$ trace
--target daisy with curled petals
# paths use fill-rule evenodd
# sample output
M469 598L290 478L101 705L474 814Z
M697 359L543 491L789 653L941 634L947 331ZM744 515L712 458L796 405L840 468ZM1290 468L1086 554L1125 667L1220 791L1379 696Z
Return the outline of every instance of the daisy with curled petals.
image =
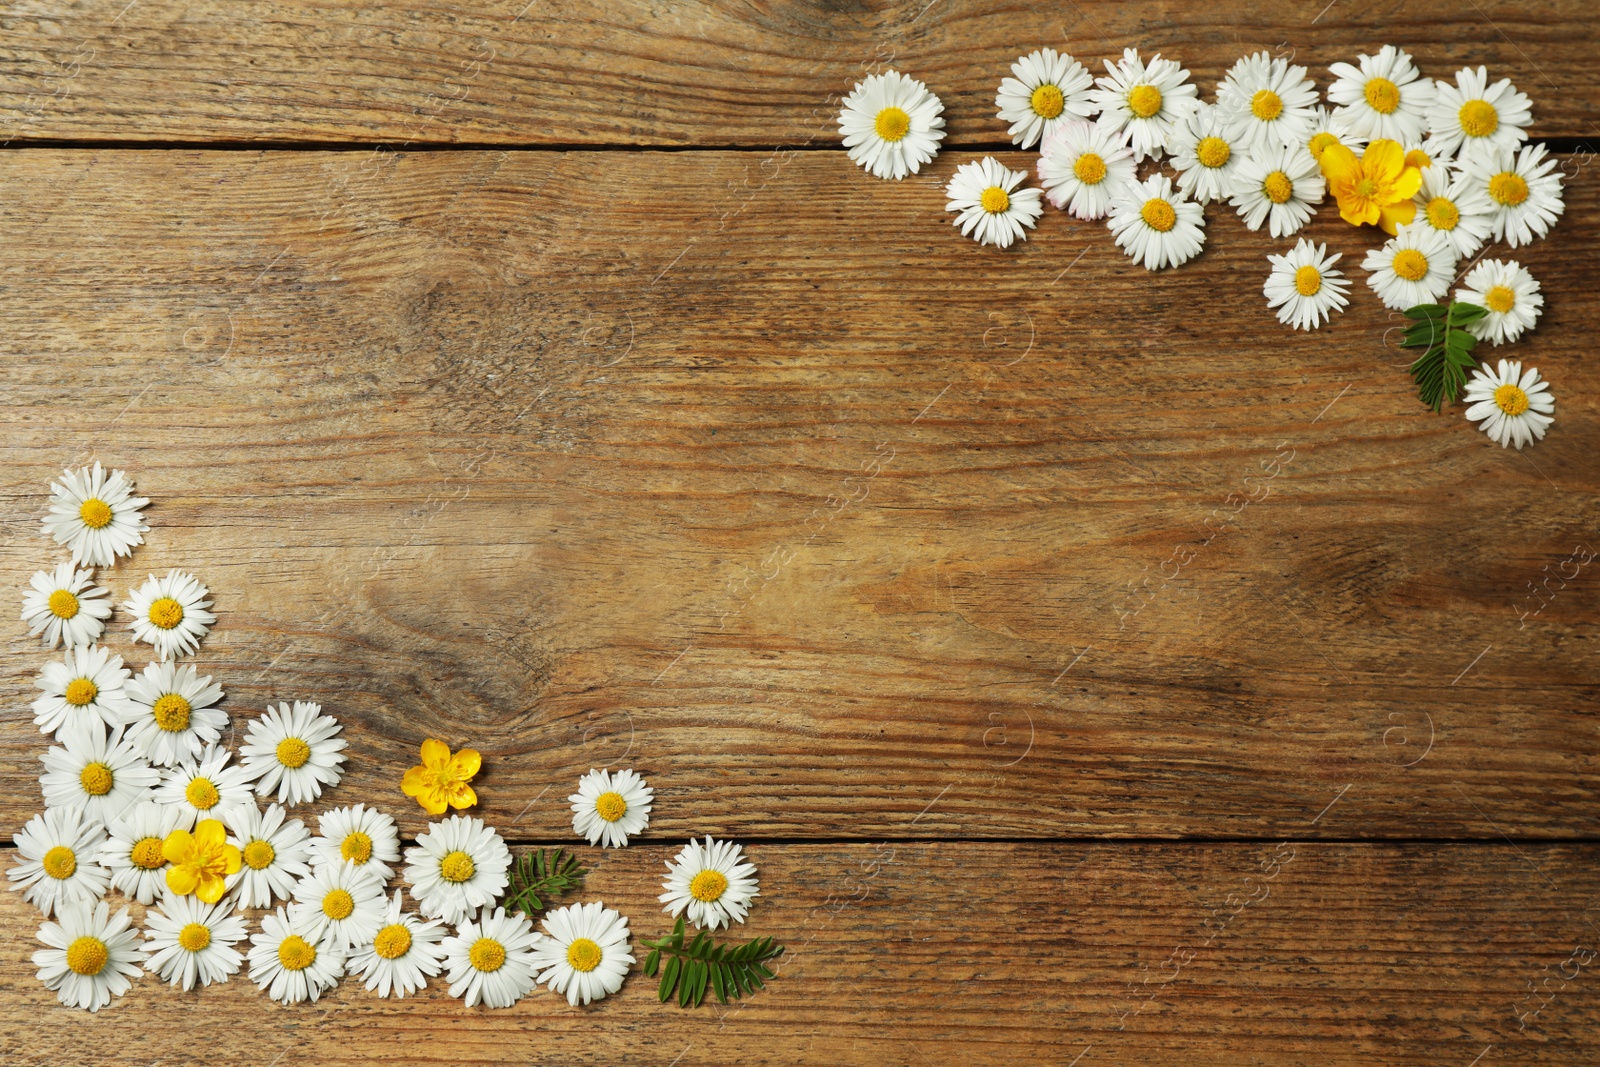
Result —
M160 805L150 800L135 805L108 826L109 836L102 848L99 861L110 873L110 886L144 905L151 905L163 892L167 862L163 854L163 842L174 830L192 828L192 815L176 805Z
M1467 197L1468 180L1449 166L1428 166L1422 170L1422 182L1414 201L1418 206L1413 224L1446 233L1459 259L1467 259L1476 254L1487 240L1491 227L1489 215L1481 210L1462 210L1463 199L1470 208L1482 208L1481 198Z
M509 1008L535 987L534 947L542 940L527 917L519 914L509 914L502 908L484 907L479 914L460 923L455 936L445 938L442 943L450 995L463 998L468 1008L480 1003L491 1008Z
M1300 146L1310 135L1318 94L1304 67L1290 64L1286 59L1271 57L1265 50L1237 60L1218 87L1216 105L1231 139L1247 152L1270 148Z
M1548 392L1548 383L1540 380L1537 369L1531 368L1524 374L1521 362L1500 360L1495 371L1484 362L1466 385L1464 400L1469 405L1464 414L1469 421L1481 422L1483 431L1504 448L1512 444L1520 451L1524 445L1543 438L1547 428L1553 421L1554 398Z
M1465 328L1481 340L1488 340L1495 346L1517 340L1527 329L1533 327L1541 313L1544 301L1539 284L1528 271L1515 261L1485 260L1476 265L1465 277L1462 288L1456 289L1455 300L1483 307L1488 313Z
M1108 223L1117 243L1134 260L1149 270L1181 265L1199 252L1204 243L1203 208L1173 191L1170 180L1165 174L1157 173L1144 182L1129 182L1112 195Z
M1483 151L1465 164L1466 188L1462 198L1465 205L1488 212L1494 240L1504 240L1513 248L1531 243L1534 238L1545 236L1564 208L1560 176L1553 172L1557 162L1542 143L1523 147L1520 151L1493 149Z
M250 978L273 999L287 1005L308 1000L314 1002L337 983L346 967L346 953L331 929L318 930L310 920L297 920L282 906L261 918L262 928L252 937L248 957Z
M402 792L415 798L424 810L433 815L443 814L447 808L465 809L478 803L470 782L481 768L481 754L471 749L461 749L453 755L445 742L429 738L420 747L421 764L408 770L402 780Z
M223 818L231 809L255 805L245 768L229 764L231 753L215 744L208 744L197 760L187 760L164 772L154 798L160 803L178 806L191 813L194 819Z
M898 180L915 173L935 157L945 134L942 103L922 82L892 70L861 80L845 99L837 122L850 159L876 177Z
M108 826L129 808L150 798L160 776L124 737L121 726L108 730L102 723L91 721L62 732L62 746L49 748L41 757L45 770L40 780L46 807L79 807L88 818Z
M971 236L980 243L1006 248L1019 238L1026 240L1025 228L1032 228L1042 213L1041 194L1037 189L1017 187L1026 179L1026 172L1009 170L992 157L962 164L946 186L946 211L958 213L953 225L958 226L964 236Z
M574 832L586 838L591 846L625 847L631 838L647 828L654 792L634 770L624 769L613 775L607 770L592 770L580 778L577 792L569 796L573 818Z
M1146 65L1135 48L1126 48L1121 59L1114 63L1106 61L1106 75L1096 80L1096 88L1090 91L1090 101L1099 111L1098 124L1109 132L1127 131L1130 144L1139 160L1162 157L1175 123L1182 121L1198 104L1197 88L1188 81L1189 74L1179 63L1154 55Z
M139 512L150 501L132 495L133 485L121 469L106 475L98 461L92 468L64 471L61 481L51 483L52 497L41 531L71 549L74 562L94 566L109 566L120 556L130 556L133 547L143 543L143 534L149 530Z
M438 975L443 968L444 952L440 944L445 936L445 925L437 920L423 920L401 909L401 890L396 890L388 905L382 924L371 941L354 947L347 961L347 973L361 976L368 991L376 991L380 997L402 998L425 987L427 978Z
M1046 48L1021 57L1011 65L1012 76L1001 80L995 102L1000 120L1011 123L1008 134L1019 148L1031 148L1065 122L1090 117L1095 111L1088 95L1093 80L1088 71L1071 56Z
M1458 259L1446 234L1421 226L1400 226L1398 233L1379 249L1369 251L1362 264L1363 269L1370 272L1368 284L1388 308L1403 311L1416 305L1435 302L1444 295L1453 279Z
M181 896L193 894L202 902L210 904L219 901L226 890L228 877L238 872L241 866L241 851L228 841L223 823L215 819L205 819L197 823L192 832L180 829L170 834L163 845L163 855L170 865L166 875L166 886L171 893Z
M1311 156L1320 163L1322 154L1330 145L1341 144L1358 155L1365 149L1368 139L1351 134L1342 121L1333 117L1325 106L1315 107L1310 123L1308 136L1303 143Z
M395 820L386 813L362 804L324 811L318 818L319 836L311 841L313 860L317 865L347 863L372 872L380 882L386 882L394 875L391 865L400 859L399 841Z
M49 989L56 992L62 1004L95 1012L129 990L133 978L139 977L145 956L138 930L134 928L126 907L112 918L107 902L81 902L65 907L54 922L46 922L39 927L38 938L48 947L34 952L31 961L39 968L38 977Z
M130 676L121 657L101 647L94 645L68 649L62 661L50 661L45 664L35 684L43 694L32 703L36 726L60 739L65 731L93 723L115 726L123 724L132 709L125 688Z
M314 800L320 796L324 787L337 785L341 777L339 766L348 758L343 754L348 742L336 737L342 727L334 717L321 714L321 704L297 700L291 705L281 702L276 708L269 706L260 718L250 723L240 751L247 777L256 780L256 792L265 797L276 789L278 801L292 806Z
M1242 163L1235 177L1230 203L1236 208L1250 230L1255 231L1266 221L1271 235L1276 238L1297 233L1315 213L1314 205L1321 202L1327 188L1314 161L1298 148L1280 147L1263 149Z
M1341 145L1332 145L1325 149L1320 160L1320 169L1339 206L1341 218L1352 225L1377 224L1387 233L1394 234L1398 226L1412 222L1417 208L1412 199L1421 187L1422 171L1408 163L1401 145L1393 140L1379 139L1370 143L1361 157Z
M125 689L129 702L125 721L129 727L128 736L151 762L159 766L169 766L197 758L205 744L216 742L227 719L226 713L212 706L224 696L221 687L213 684L210 676L198 677L194 666L177 667L171 660L148 664L142 674L128 679Z
M1200 204L1227 199L1232 192L1236 175L1246 158L1223 123L1217 107L1201 103L1186 120L1175 125L1170 141L1171 165L1177 172L1178 184L1183 191Z
M264 811L251 804L230 810L225 816L229 843L239 851L241 862L237 871L227 879L226 887L241 907L271 908L275 899L290 900L298 880L310 875L310 833L299 819L290 819L282 806L268 803Z
M1324 324L1333 312L1342 311L1348 302L1348 283L1343 274L1334 268L1342 254L1328 254L1326 245L1315 245L1302 237L1287 255L1268 254L1272 268L1263 290L1270 308L1278 308L1278 320L1297 329L1312 330Z
M54 571L38 571L30 580L30 589L25 593L21 617L29 626L30 635L39 635L47 648L54 649L60 644L70 648L88 645L99 639L113 610L109 590L93 585L92 570L76 568L70 560L58 565Z
M334 932L340 945L346 947L372 941L381 926L384 913L383 886L374 873L346 863L319 866L297 884L289 910L291 915L313 924L321 923Z
M687 911L688 921L699 927L714 929L744 921L753 898L759 895L759 884L754 866L745 862L742 847L732 841L716 841L708 835L703 843L691 840L667 866L669 872L663 886L666 891L657 898L667 905L663 910L675 918Z
M1046 196L1057 208L1066 210L1076 218L1093 221L1103 218L1109 210L1111 192L1136 178L1136 163L1123 131L1109 132L1094 123L1078 121L1063 124L1045 140L1037 169Z
M130 628L137 639L153 646L160 660L174 659L195 652L217 617L209 610L212 604L207 587L191 574L172 569L164 578L152 576L130 595L123 607L132 617Z
M629 950L628 920L618 912L607 908L600 902L576 904L549 912L540 924L547 936L534 948L534 963L539 972L537 979L557 994L565 994L570 1005L588 1004L618 991L634 959Z
M98 901L105 894L110 874L98 861L107 837L101 824L84 816L78 808L52 808L31 818L15 836L15 846L21 860L7 871L13 891L18 891L48 917L73 904Z
M1486 149L1514 150L1528 138L1524 128L1532 122L1531 103L1527 96L1517 91L1509 79L1502 79L1489 86L1487 68L1480 66L1475 69L1468 67L1457 72L1454 84L1443 80L1436 81L1437 96L1429 111L1429 124L1432 134L1426 146L1430 153L1464 161L1475 158Z
M1436 96L1435 82L1421 76L1408 53L1386 44L1375 56L1359 55L1356 66L1346 63L1334 63L1330 69L1336 79L1328 89L1328 98L1338 106L1333 114L1356 136L1371 139L1388 139L1404 143L1420 143L1428 128L1428 115Z
M491 904L507 887L511 855L501 836L478 819L457 815L438 823L430 823L428 831L418 837L416 846L405 850L407 865L404 874L423 915L455 924L466 921L475 910Z
M159 909L146 912L146 947L151 954L144 967L173 986L189 991L197 985L205 986L224 982L240 970L243 957L234 946L248 935L244 918L234 914L232 903L209 905L187 896L167 896Z

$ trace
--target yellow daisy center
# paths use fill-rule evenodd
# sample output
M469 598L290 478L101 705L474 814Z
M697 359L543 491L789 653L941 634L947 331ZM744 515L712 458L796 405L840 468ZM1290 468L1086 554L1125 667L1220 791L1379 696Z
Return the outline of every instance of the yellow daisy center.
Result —
M728 879L722 872L712 869L705 869L696 874L690 884L690 893L694 898L703 902L713 902L719 899L728 888Z
M1496 109L1482 98L1465 102L1458 111L1458 118L1463 132L1469 137L1484 137L1494 133L1498 127L1499 121Z
M587 973L593 971L600 963L603 955L600 946L593 940L586 938L577 938L569 944L567 952L568 962L574 970Z
M1282 204L1288 201L1293 193L1293 183L1284 171L1279 170L1269 173L1263 181L1263 190L1273 204Z
M1410 150L1405 154L1403 162L1404 166L1420 169L1425 169L1431 166L1432 160L1430 156L1420 148L1415 148Z
M1322 285L1322 276L1317 267L1309 264L1299 267L1295 274L1295 288L1300 295L1309 297L1318 293Z
M374 952L380 958L390 960L403 956L411 948L412 937L408 928L403 924L390 924L380 930L374 941Z
M1102 157L1094 152L1084 152L1074 163L1073 170L1075 177L1084 184L1095 185L1104 180L1107 174L1107 167Z
M1507 206L1516 206L1521 204L1529 197L1529 189L1527 183L1520 175L1510 171L1499 173L1492 177L1489 183L1489 193L1497 203Z
M209 779L197 777L190 782L185 790L185 797L191 805L200 810L208 810L216 805L220 799L220 795L215 785Z
M1255 117L1264 121L1270 121L1275 119L1283 112L1283 103L1279 95L1269 89L1261 89L1254 94L1251 101L1251 111Z
M71 848L64 846L55 846L48 850L42 860L42 866L45 874L54 879L62 880L72 877L76 869L76 856Z
M504 965L506 958L506 951L502 944L490 938L479 938L469 949L469 959L474 968L482 972L495 972Z
M81 707L91 703L98 697L98 687L95 682L87 678L77 678L68 683L64 692L64 698L69 704Z
M1141 209L1141 216L1148 226L1159 232L1166 232L1171 230L1176 222L1176 212L1170 203L1164 199L1157 197L1146 201Z
M68 590L60 589L52 592L48 599L48 607L51 613L58 618L65 620L70 620L78 614L80 609L77 596Z
M609 791L600 795L596 800L595 809L600 818L608 822L616 822L627 812L627 804L625 798L615 791Z
M151 604L148 614L149 623L161 629L169 630L179 625L184 617L184 609L178 601L170 597L163 597L156 600Z
M186 698L178 694L169 693L158 698L152 709L154 718L158 726L165 731L174 732L182 731L188 728L190 719L191 705Z
M371 858L373 847L372 839L362 831L354 831L346 836L341 843L340 850L342 858L358 865L366 864Z
M885 141L898 142L908 134L910 129L910 115L899 107L892 106L883 109L877 114L874 125L877 135Z
M475 866L471 857L464 852L457 850L449 853L443 858L440 864L440 872L442 877L448 881L455 883L462 883L472 878L475 871Z
M1006 211L1009 207L1010 199L1008 193L1003 189L997 186L991 186L983 190L980 197L980 204L983 210L992 214Z
M281 942L278 951L279 962L285 969L293 971L302 971L311 965L316 959L316 948L297 935L290 934Z
M1518 385L1507 383L1498 387L1493 394L1493 398L1497 406L1508 415L1513 416L1521 415L1528 410L1529 402L1527 394Z
M1433 228L1444 231L1453 230L1458 224L1460 220L1459 210L1451 200L1442 196L1431 199L1426 206L1425 213L1427 220Z
M1231 148L1227 142L1220 138L1213 136L1209 136L1202 139L1198 144L1196 150L1197 159L1204 166L1210 168L1216 168L1224 166L1231 157Z
M1033 90L1030 100L1031 107L1036 114L1045 119L1053 119L1059 116L1064 109L1064 97L1060 88L1053 84L1043 84Z
M208 927L200 923L188 923L180 931L177 938L179 946L190 952L198 952L209 946L211 939L211 932Z
M134 866L144 870L153 870L160 867L165 862L162 852L163 842L161 838L153 837L148 837L140 840L134 844L130 852L130 859Z
M1147 119L1158 113L1162 106L1162 93L1157 87L1147 84L1135 86L1129 93L1127 99L1129 108L1137 117Z
M91 529L99 530L109 525L113 517L112 509L108 504L97 498L90 498L82 503L80 510L80 517L83 523Z
M80 773L80 783L85 793L92 796L104 796L110 792L114 783L113 773L109 766L101 762L94 762L86 765Z
M254 870L262 870L271 865L275 858L275 848L270 842L263 840L253 840L246 845L242 851L242 858L245 864Z
M1365 99L1374 110L1385 115L1393 113L1399 107L1400 97L1398 87L1388 79L1376 76L1367 82L1365 88Z
M286 737L276 745L276 757L281 764L292 769L302 767L308 760L312 752L306 741L296 737Z
M1313 136L1308 143L1308 149L1315 159L1319 160L1326 149L1332 145L1340 143L1339 138L1334 134L1324 131Z
M342 920L349 917L353 913L354 905L353 897L347 890L340 888L331 891L325 895L322 908L327 917L334 920Z
M90 976L98 975L106 965L109 959L108 947L99 939L88 935L74 939L67 948L66 959L69 968L79 975Z
M1428 262L1425 255L1415 249L1403 249L1394 256L1392 263L1392 268L1395 274L1406 280L1415 282L1425 277L1428 271Z
M1515 292L1507 286L1497 285L1490 288L1485 294L1485 306L1490 310L1502 314L1511 311L1515 302Z

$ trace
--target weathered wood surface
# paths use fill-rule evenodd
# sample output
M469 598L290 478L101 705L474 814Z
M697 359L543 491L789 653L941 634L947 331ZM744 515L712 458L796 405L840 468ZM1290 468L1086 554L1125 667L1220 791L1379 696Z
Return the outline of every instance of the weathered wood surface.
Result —
M1077 836L1571 837L1596 835L1596 568L1551 581L1578 545L1596 546L1600 370L1590 352L1599 197L1592 170L1569 158L1568 212L1551 238L1521 252L1549 299L1539 330L1505 353L1542 367L1559 401L1551 436L1521 456L1418 404L1357 263L1370 242L1325 211L1309 232L1343 250L1357 288L1351 310L1315 336L1280 328L1258 294L1272 242L1213 208L1206 253L1185 269L1153 276L1127 263L1103 229L1051 211L1026 246L1001 255L953 233L938 188L963 155L901 185L868 180L835 151L764 160L752 153L211 153L24 150L0 154L4 379L0 585L15 589L59 554L36 532L50 476L92 456L133 471L152 504L149 544L107 577L119 596L147 573L183 565L211 584L221 621L196 661L222 681L237 723L275 699L316 698L345 722L355 762L330 802L375 801L415 818L397 783L427 734L484 750L483 815L518 837L567 837L564 795L589 766L637 765L661 793L652 833L728 832L751 838ZM11 622L0 686L0 789L7 836L38 806L31 680L45 654ZM119 620L114 646L142 665Z
M833 4L672 2L595 5L574 0L383 4L354 0L152 3L88 0L70 5L28 0L0 13L0 140L373 141L401 144L443 143L696 145L836 143L836 103L864 73L895 66L925 80L947 105L953 140L1002 143L1006 127L993 116L994 89L1017 55L1047 44L1072 52L1099 75L1102 61L1129 46L1182 59L1208 93L1233 60L1253 49L1293 56L1327 86L1329 65L1391 42L1411 50L1429 76L1449 78L1463 65L1485 64L1535 96L1535 135L1600 137L1600 104L1593 93L1592 6L1585 0L1466 0L1411 5L1398 0L1129 4L1106 0L1029 4L950 0Z

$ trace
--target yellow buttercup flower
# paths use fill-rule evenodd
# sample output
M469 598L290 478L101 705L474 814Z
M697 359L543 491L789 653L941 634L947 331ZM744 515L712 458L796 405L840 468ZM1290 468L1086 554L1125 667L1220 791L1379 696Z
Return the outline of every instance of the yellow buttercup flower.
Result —
M1371 142L1359 160L1353 151L1341 144L1328 145L1319 161L1330 190L1336 198L1342 218L1353 225L1376 224L1389 234L1394 234L1399 225L1411 223L1417 208L1413 200L1422 182L1421 170L1409 162L1399 142L1380 138Z
M238 848L227 843L223 823L215 819L206 819L199 822L193 833L178 829L166 837L161 854L171 865L166 876L168 888L181 897L193 893L203 903L212 904L221 899L225 889L225 878L238 872L241 867L241 854Z
M475 750L463 749L453 755L445 742L427 738L420 747L422 764L407 770L402 781L402 790L406 795L414 797L423 808L432 815L444 814L447 807L463 809L473 806L478 800L469 783L481 767L481 755Z

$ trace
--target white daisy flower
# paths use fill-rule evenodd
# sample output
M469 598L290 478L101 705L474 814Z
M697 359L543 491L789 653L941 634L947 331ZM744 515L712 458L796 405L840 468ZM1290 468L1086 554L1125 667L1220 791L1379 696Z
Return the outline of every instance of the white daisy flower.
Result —
M1469 405L1464 414L1469 421L1482 422L1482 430L1503 447L1513 444L1520 451L1524 445L1544 437L1546 429L1553 421L1554 398L1548 392L1548 383L1540 380L1537 369L1531 368L1523 374L1521 362L1500 360L1497 370L1492 371L1487 363L1483 363L1466 385L1464 400Z
M228 810L223 817L229 832L228 843L241 850L240 871L228 877L226 891L235 895L241 907L267 908L273 905L274 899L290 900L298 880L310 875L310 834L299 819L289 819L283 806L268 803L264 812L252 803Z
M212 606L207 587L186 571L171 570L164 578L152 576L130 595L123 607L132 617L130 628L137 639L153 646L160 660L174 659L195 652L217 617L208 609Z
M109 837L102 847L99 862L109 870L111 887L144 905L149 905L164 894L166 863L162 848L167 836L176 830L192 830L194 823L191 813L179 806L158 804L153 801L143 801L133 806L109 826Z
M1040 180L1051 203L1078 218L1091 221L1103 218L1109 209L1111 193L1136 178L1136 164L1124 131L1108 132L1095 123L1076 121L1063 124L1045 140L1037 167Z
M427 978L438 975L443 968L444 952L441 943L445 935L445 924L436 920L424 920L401 910L401 891L397 889L389 903L382 925L370 942L359 945L352 950L347 962L347 973L361 976L368 991L376 991L380 997L402 998L425 987Z
M861 80L844 100L838 123L850 159L876 177L897 180L914 173L936 156L944 134L943 106L922 82L892 70Z
M373 872L381 882L387 882L394 874L391 865L400 860L399 839L395 821L391 816L377 809L358 804L322 812L318 819L320 835L312 840L313 860L317 865L347 863Z
M1304 67L1290 64L1285 58L1272 58L1266 50L1238 59L1218 87L1216 105L1231 140L1247 153L1268 148L1301 146L1310 136L1319 96Z
M952 224L958 226L964 236L971 236L981 244L992 244L1000 248L1008 248L1018 237L1026 241L1025 228L1032 228L1042 213L1041 195L1037 189L1017 187L1026 179L1026 172L1009 170L992 157L961 164L946 186L946 211L959 213Z
M149 530L139 513L149 500L132 495L133 484L120 469L106 475L97 461L92 468L64 472L61 480L51 484L52 495L48 514L42 524L42 531L71 550L74 562L94 566L109 566L120 556L130 556L133 547L143 543L143 533Z
M1342 256L1336 253L1329 256L1326 244L1316 245L1302 237L1290 252L1284 255L1268 254L1272 269L1263 288L1269 308L1279 308L1278 321L1303 330L1316 329L1326 322L1332 313L1342 311L1347 304L1348 283L1342 272L1333 268Z
M1150 157L1159 158L1165 150L1174 125L1185 118L1198 104L1197 88L1188 81L1189 74L1179 63L1154 55L1146 65L1135 48L1125 48L1122 59L1114 63L1106 61L1107 76L1099 78L1090 94L1091 103L1099 110L1098 124L1111 133L1127 129L1129 142L1139 160Z
M45 646L53 650L60 644L70 648L88 645L99 639L113 610L109 590L92 585L93 571L88 569L77 569L71 561L59 563L54 571L38 571L30 580L30 590L24 594L21 619L29 625L30 635L40 635Z
M1462 288L1456 289L1455 300L1487 308L1487 315L1467 325L1466 329L1481 340L1488 340L1494 345L1515 341L1527 330L1533 327L1541 313L1544 301L1538 281L1516 261L1486 260L1476 265L1465 277Z
M321 704L296 700L292 706L286 703L268 707L261 717L249 724L240 752L249 778L256 779L256 791L265 797L276 790L278 802L292 806L317 799L325 786L337 785L341 777L339 766L348 758L341 753L347 746L347 741L335 737L342 727L334 717L321 714Z
M1559 174L1553 172L1557 162L1542 144L1525 146L1518 152L1507 149L1484 149L1464 165L1466 184L1460 200L1464 209L1480 210L1489 214L1494 240L1504 240L1513 248L1531 243L1534 238L1545 236L1556 219L1565 210Z
M1356 136L1370 139L1390 139L1405 145L1420 143L1428 129L1428 114L1436 96L1435 82L1421 76L1408 53L1391 45L1384 45L1376 56L1360 55L1357 60L1359 67L1346 63L1334 63L1330 69L1336 79L1328 90L1328 98L1339 106L1333 114Z
M1173 191L1170 180L1165 174L1157 173L1144 182L1130 182L1112 194L1108 222L1117 244L1136 262L1140 262L1150 271L1180 265L1197 255L1205 241L1203 208Z
M384 910L384 887L373 872L345 863L316 866L312 873L298 881L294 893L294 902L289 909L291 914L312 924L322 923L335 932L341 945L347 947L371 941L382 925Z
M90 721L61 732L62 745L48 749L40 758L46 770L39 780L46 807L79 807L88 818L108 826L130 807L150 799L160 776L124 737L121 726L108 729L102 722Z
M681 850L676 859L667 863L669 874L662 886L667 890L657 898L667 906L663 910L675 918L687 910L688 921L699 927L714 929L744 921L753 898L759 895L759 884L754 866L745 862L742 847L732 841L716 841L708 835L703 845L693 840Z
M146 959L138 930L133 927L127 908L111 918L106 902L85 901L65 906L55 921L42 923L37 936L47 947L32 953L32 962L39 968L38 977L51 991L56 991L62 1004L95 1012L123 994L131 987L131 980L140 976L140 964Z
M1509 79L1501 79L1490 87L1486 67L1480 66L1475 70L1469 67L1457 71L1455 84L1442 80L1436 82L1437 96L1429 111L1429 124L1432 134L1425 147L1430 154L1466 160L1474 158L1486 149L1514 150L1528 137L1524 128L1532 122L1531 103L1527 96L1517 91Z
M1226 128L1217 107L1202 103L1182 122L1175 124L1169 143L1171 154L1170 164L1177 172L1178 186L1200 205L1227 198L1232 194L1235 178L1246 157L1241 144L1234 144L1234 135Z
M245 918L234 914L232 901L207 905L191 895L167 894L158 911L153 909L146 913L146 948L151 954L144 967L171 985L190 991L198 984L204 986L224 982L240 970L243 957L234 946L247 936Z
M1468 259L1477 253L1486 241L1492 227L1491 216L1483 210L1463 210L1463 199L1469 208L1484 206L1482 199L1467 196L1468 180L1448 166L1442 164L1421 169L1422 184L1414 199L1418 207L1413 223L1447 234L1459 259Z
M226 712L212 706L224 697L221 687L213 684L210 676L198 677L194 666L178 666L168 660L147 665L142 674L130 678L124 686L129 703L125 721L129 727L128 736L154 765L167 766L198 758L204 745L217 741L227 721Z
M619 770L614 776L607 770L592 770L580 778L577 792L570 796L574 832L588 840L589 844L607 847L625 847L632 836L640 834L648 825L654 792L632 769Z
M44 733L50 733L60 739L65 731L91 723L115 726L123 724L132 709L125 687L130 677L121 657L101 647L92 645L67 649L62 661L50 661L45 664L34 686L44 694L32 703L36 723Z
M541 924L546 935L533 950L535 966L539 971L537 978L553 992L566 995L570 1005L587 1004L619 991L634 959L629 950L629 921L618 912L607 908L600 902L575 904L548 912Z
M1449 237L1445 233L1414 224L1398 226L1396 234L1379 249L1369 251L1361 266L1369 272L1368 284L1388 308L1402 311L1418 305L1435 302L1446 293L1454 277L1457 259Z
M240 807L255 807L246 769L237 765L229 765L231 752L215 744L208 744L197 759L184 761L163 773L154 798L159 803L178 806L191 813L196 821L207 818L223 818L229 810Z
M1250 230L1255 231L1266 221L1272 238L1281 238L1297 233L1315 213L1315 205L1322 201L1326 192L1326 183L1317 163L1305 152L1297 148L1280 147L1263 149L1242 163L1234 178L1234 191L1230 200Z
M1342 120L1332 116L1327 108L1319 105L1314 109L1306 139L1302 142L1309 153L1319 164L1324 150L1331 145L1341 144L1347 147L1357 156L1361 156L1369 139L1353 135Z
M465 923L475 910L491 904L505 890L512 857L501 836L477 818L456 815L437 823L430 823L428 831L418 837L416 846L405 850L405 877L424 917L441 918L452 924Z
M74 904L97 901L105 894L110 874L98 861L107 837L103 825L86 817L78 808L50 808L41 814L33 816L15 836L15 846L20 859L7 873L13 889L49 917Z
M1020 148L1031 148L1065 122L1090 116L1095 112L1088 96L1093 77L1071 56L1045 47L1020 58L1010 66L1013 76L1001 80L995 102L1000 120L1011 123L1008 135Z
M484 907L475 919L469 918L460 923L455 936L445 938L441 944L445 959L450 995L463 998L468 1008L480 1003L491 1008L510 1007L535 987L534 949L541 939L526 916L506 913L505 909Z
M346 952L332 929L319 930L312 920L297 920L282 906L274 912L263 916L261 929L252 937L248 957L250 968L249 977L275 1000L287 1005L307 1000L314 1002L337 983L346 968Z

